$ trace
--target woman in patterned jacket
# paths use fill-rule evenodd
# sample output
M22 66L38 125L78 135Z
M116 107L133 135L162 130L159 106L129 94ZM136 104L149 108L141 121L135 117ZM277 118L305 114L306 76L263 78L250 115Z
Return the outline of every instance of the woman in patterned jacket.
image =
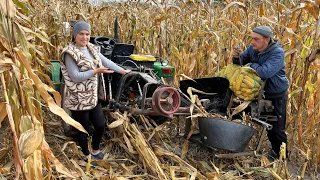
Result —
M79 131L76 139L81 148L83 153L87 156L91 155L93 159L103 159L104 155L99 149L100 141L101 141L105 125L105 121L101 105L99 99L106 100L106 95L104 83L103 73L113 73L114 71L121 74L129 73L131 71L122 68L103 56L94 45L89 42L90 38L90 25L83 21L78 21L74 26L72 35L75 41L67 46L63 51L61 55L61 70L64 78L66 89L66 93L64 103L63 105L71 111L72 118L80 123L86 130L88 132L90 123L94 125L94 130L92 138L92 150L90 153L88 146L88 134Z

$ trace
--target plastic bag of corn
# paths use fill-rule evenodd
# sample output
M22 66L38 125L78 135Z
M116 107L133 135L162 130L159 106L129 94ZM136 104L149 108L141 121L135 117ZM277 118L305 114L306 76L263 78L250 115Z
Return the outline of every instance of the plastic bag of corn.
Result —
M255 70L250 67L244 66L242 67L238 65L234 64L228 64L230 65L224 67L221 71L216 74L216 76L221 77L227 78L229 80L230 84L230 88L234 93L236 96L244 100L252 100L256 99L258 95L261 88L262 81L258 74Z

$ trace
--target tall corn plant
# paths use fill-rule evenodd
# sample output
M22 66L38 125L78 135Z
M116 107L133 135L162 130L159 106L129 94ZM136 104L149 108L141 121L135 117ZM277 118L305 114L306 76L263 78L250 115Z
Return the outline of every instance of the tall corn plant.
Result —
M32 13L22 12L24 8L20 8L21 14L15 17L28 17L32 18L21 26L31 27L31 31L21 28L23 33L27 33L26 44L39 48L44 48L45 54L53 58L57 59L62 47L66 44L61 35L61 22L73 19L85 19L92 25L92 35L98 35L112 37L113 33L113 23L115 16L119 16L120 32L120 37L123 42L133 43L136 47L136 53L143 53L152 54L170 59L171 64L177 67L177 74L185 74L193 78L209 76L211 77L224 66L231 62L232 48L239 44L243 49L250 44L251 29L260 25L269 25L274 31L275 36L284 45L288 76L290 82L288 112L289 148L293 151L297 149L309 159L312 157L312 163L316 165L320 163L320 154L316 152L320 145L320 139L318 135L320 131L318 119L320 118L319 109L319 68L317 57L319 46L319 1L305 1L301 3L290 1L265 0L261 1L225 1L219 4L211 3L214 1L187 1L177 0L173 2L165 1L158 3L154 0L152 5L143 1L134 3L108 4L101 8L96 8L78 1L61 1L57 0L51 1L38 0L29 2ZM41 65L41 59L46 62L45 57L40 58L38 62L32 52L31 57L25 56L29 63ZM48 36L49 43L36 35L39 26ZM30 48L22 52L26 53L32 51ZM46 77L38 73L39 77ZM28 76L29 71L24 70ZM10 82L6 80L6 86ZM26 91L22 87L21 92ZM29 40L30 35L34 38ZM39 98L41 94L34 97Z
M13 139L13 151L15 171L15 176L18 180L21 174L25 179L42 179L51 176L53 171L52 164L55 166L55 170L67 176L73 178L77 176L62 165L54 155L45 139L44 134L42 114L42 106L48 106L53 113L58 114L68 123L85 132L82 126L67 115L60 107L61 96L53 88L43 83L39 77L48 78L44 73L47 65L50 64L43 48L47 46L53 47L46 34L35 26L28 16L30 8L25 4L19 1L6 0L8 1L1 1L0 22L0 47L1 51L0 58L0 68L1 86L5 97L4 102L1 102L1 121L8 119L11 128Z

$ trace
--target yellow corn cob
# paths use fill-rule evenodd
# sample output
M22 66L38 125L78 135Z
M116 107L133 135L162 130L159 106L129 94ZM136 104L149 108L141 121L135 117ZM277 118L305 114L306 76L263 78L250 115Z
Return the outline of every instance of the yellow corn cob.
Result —
M231 78L234 74L235 70L236 70L240 68L240 66L233 64L231 64L227 66L226 69L226 76L230 81Z
M229 78L229 82L233 82L236 81L237 77L238 77L240 72L238 68L237 70L236 70L231 74L233 75Z
M241 74L237 77L236 82L236 84L235 89L236 91L239 90L237 91L241 90L241 84L244 76Z
M243 83L247 85L248 87L253 88L254 88L255 84L255 81L251 78L247 76L246 75L243 79Z
M255 98L251 96L247 96L243 98L245 99L243 100L250 101L255 99Z
M225 73L225 69L223 69L219 71L216 76L221 77L223 77Z
M247 95L252 95L259 90L256 89L248 88L241 88L241 91Z

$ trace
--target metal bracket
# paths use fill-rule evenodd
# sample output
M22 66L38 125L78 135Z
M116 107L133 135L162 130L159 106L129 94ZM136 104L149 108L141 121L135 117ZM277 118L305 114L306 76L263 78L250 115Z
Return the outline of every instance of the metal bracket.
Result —
M110 100L113 99L112 94L112 86L111 85L112 77L109 73L107 76L108 80L109 92Z
M252 120L258 123L264 127L268 130L270 130L274 127L273 126L267 123L256 118L252 118Z

